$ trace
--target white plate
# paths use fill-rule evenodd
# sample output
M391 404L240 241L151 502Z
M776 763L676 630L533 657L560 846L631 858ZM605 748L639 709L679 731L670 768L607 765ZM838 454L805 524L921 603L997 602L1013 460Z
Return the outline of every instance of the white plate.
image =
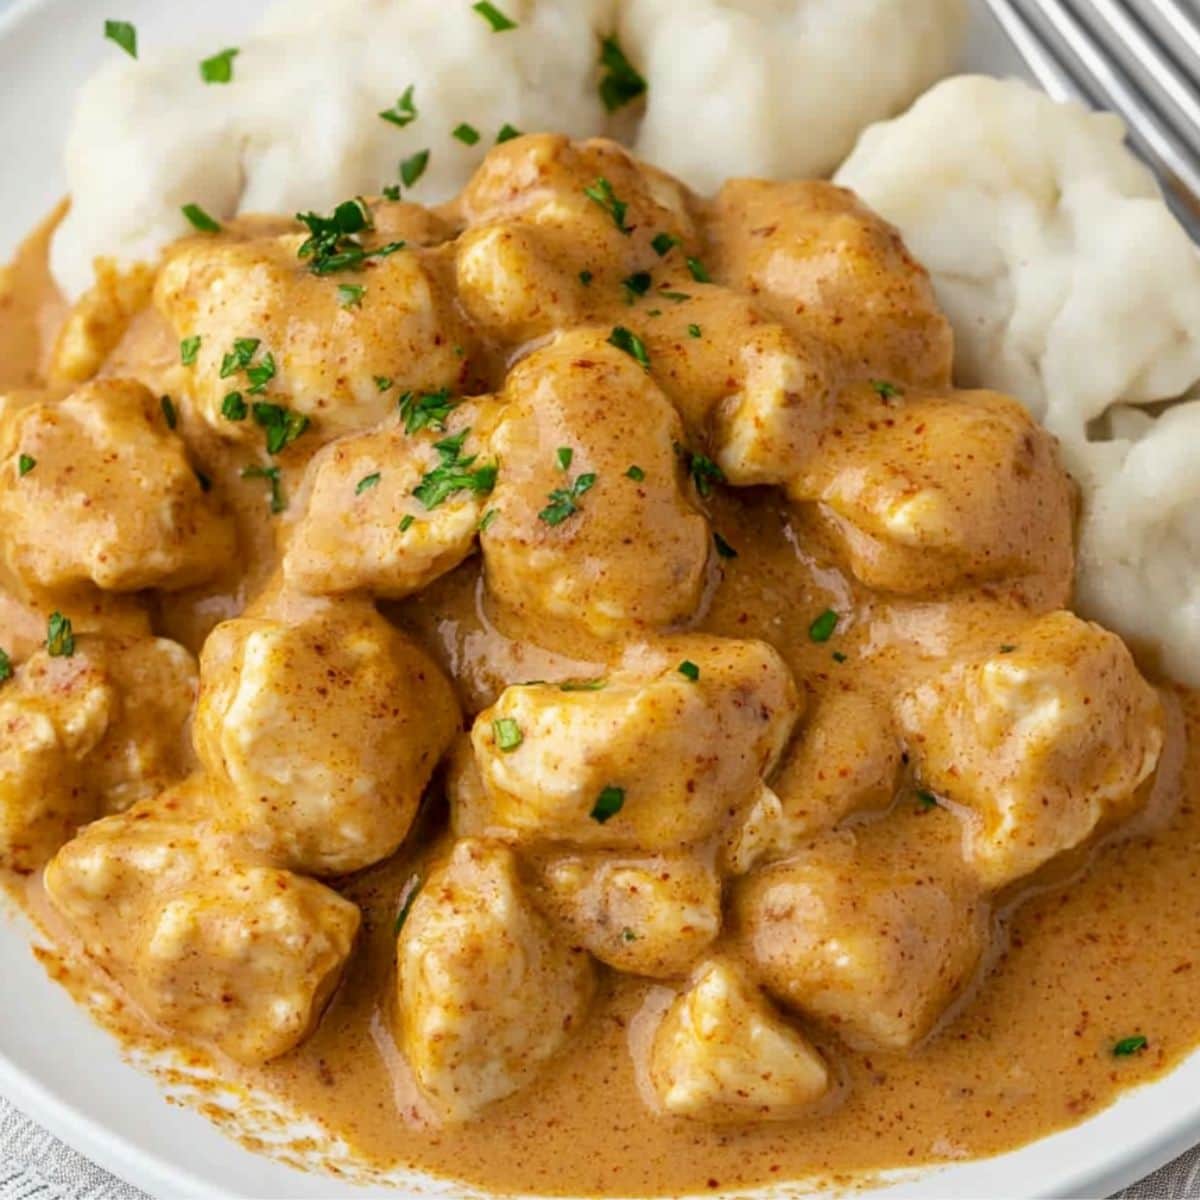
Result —
M0 916L0 1092L75 1148L123 1178L158 1197L363 1197L377 1193L319 1176L306 1175L244 1150L195 1113L165 1104L154 1082L122 1061L114 1043L47 977L29 951L29 930L23 918L10 911ZM188 5L162 0L19 0L0 20L0 258L7 258L23 234L52 207L64 190L59 156L75 87L113 49L100 37L103 19L114 16L137 23L142 45L195 42L199 48L232 43L255 22L264 0L210 0ZM1200 1139L1200 1052L1161 1082L1129 1093L1114 1106L1080 1126L999 1158L944 1168L908 1178L888 1190L888 1196L929 1198L1104 1195L1148 1173ZM978 3L969 65L999 74L1019 73L1019 64ZM421 1194L456 1195L453 1185L425 1185ZM379 1195L415 1194L415 1189L403 1188Z

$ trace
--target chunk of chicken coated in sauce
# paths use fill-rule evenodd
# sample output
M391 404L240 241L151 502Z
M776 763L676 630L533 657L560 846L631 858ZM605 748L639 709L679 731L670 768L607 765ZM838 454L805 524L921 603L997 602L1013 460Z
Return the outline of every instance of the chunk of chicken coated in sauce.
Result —
M468 371L470 341L428 252L412 245L371 261L363 270L321 275L312 273L313 257L298 257L305 235L297 233L241 240L214 237L184 240L169 250L155 286L155 303L180 340L200 338L193 365L179 365L179 388L213 429L229 439L255 440L263 435L252 417L233 421L226 414L225 397L237 392L245 404L269 401L312 421L309 437L324 440L373 426L395 408L396 392L380 387L376 380L391 380L399 390L457 389ZM378 231L365 235L364 245L374 246L382 241Z
M455 247L459 299L472 318L506 341L521 342L579 322L604 294L620 295L621 281L634 273L658 265L663 258L652 243L660 235L674 240L679 255L696 252L696 231L686 191L678 181L634 159L619 145L604 138L575 143L561 135L539 134L516 139L493 149L455 203L466 229Z
M459 829L516 842L561 841L580 847L667 852L712 836L757 798L786 744L801 707L791 673L776 651L765 643L695 635L630 649L621 668L602 681L578 685L538 684L509 687L475 722L471 736L481 783L473 797L463 794L456 819Z
M565 334L521 362L511 373L504 393L509 405L491 443L501 467L490 507L496 512L481 536L489 592L504 606L526 621L534 638L546 620L608 638L664 627L687 618L699 606L710 544L707 523L687 497L681 460L675 449L684 434L676 412L634 358L606 342L608 331L587 329Z
M714 278L744 292L791 330L821 338L837 351L851 376L938 388L950 385L954 340L949 322L939 309L928 273L907 251L898 232L848 190L823 181L781 182L734 180L724 185L709 209L706 229L716 248L711 266Z
M744 1123L792 1119L807 1113L825 1097L831 1083L824 1059L801 1034L776 1013L733 963L719 959L701 964L687 989L676 998L656 1031L650 1054L650 1078L660 1103L667 1114L696 1121L719 1123Z
M5 409L0 421L0 543L7 568L29 588L61 590L87 581L107 590L126 592L149 588L180 589L208 578L236 552L233 528L205 495L180 438L171 430L161 401L137 382L105 379L84 385L63 399L46 398Z
M540 871L538 899L547 913L575 944L581 945L599 960L620 971L657 978L676 977L684 973L717 936L721 926L721 884L717 872L699 857L666 854L644 858L616 857L594 854L566 856L549 860Z
M433 870L413 902L398 937L398 984L393 1012L393 1029L421 1091L441 1121L460 1122L528 1085L584 1022L595 987L589 956L562 943L521 891L515 855L505 847L469 838L456 843L448 859Z
M1033 871L1048 860L1084 841L1107 818L1128 814L1137 804L1137 788L1154 772L1164 741L1164 713L1155 691L1142 679L1126 646L1116 635L1064 611L1046 616L981 651L968 655L896 697L895 710L918 776L929 788L964 806L970 814L963 843L970 864L987 887L1000 887Z
M816 840L788 859L751 873L738 887L735 904L742 941L762 983L782 1002L827 1023L852 1045L907 1050L923 1038L971 978L989 938L988 911L958 858L954 837L943 837L943 845L931 852L923 831L906 838L843 830ZM951 815L937 812L929 818L954 825Z
M189 1038L205 1042L243 1063L263 1062L287 1052L310 1033L338 982L360 925L359 909L326 887L274 867L238 858L242 848L203 829L204 802L196 793L205 786L195 779L177 791L94 824L61 850L46 870L46 893L94 958L121 982L151 1019Z
M0 865L25 873L38 869L81 826L106 813L117 812L181 779L190 761L183 732L196 692L195 662L183 647L163 639L119 639L90 635L77 637L70 656L39 650L17 668L11 681L0 684Z
M500 405L487 398L458 403L445 391L430 393L408 393L397 416L376 429L342 439L322 449L309 464L304 513L293 532L284 560L284 574L292 586L315 595L361 591L396 599L417 592L471 554L497 473L487 442L500 414Z
M197 754L216 782L215 799L225 818L284 866L319 875L352 872L391 855L409 830L424 787L459 726L459 711L451 686L430 658L361 599L318 602L310 612L290 622L266 616L247 616L220 624L208 638L201 657L201 685L193 732Z
M834 424L819 453L788 487L793 500L817 503L814 519L834 543L857 578L874 590L918 596L1008 577L1037 576L1046 580L1053 594L1065 603L1073 569L1073 494L1052 437L1036 425L1017 401L991 392L921 393L865 384L843 397L846 418Z

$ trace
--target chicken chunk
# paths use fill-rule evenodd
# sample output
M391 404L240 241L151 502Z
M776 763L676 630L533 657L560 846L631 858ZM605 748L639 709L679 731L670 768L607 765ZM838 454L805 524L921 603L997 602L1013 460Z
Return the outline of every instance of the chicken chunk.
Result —
M457 703L447 680L427 655L379 616L368 602L348 600L318 603L309 614L290 624L266 617L245 617L223 623L208 637L201 659L201 688L194 726L196 753L218 784L218 801L227 819L286 866L318 875L355 871L391 854L407 834L425 786L460 724Z
M324 886L272 867L230 859L227 845L198 827L193 783L182 790L97 823L63 848L46 870L46 888L51 900L99 963L122 983L148 1016L178 1033L211 1044L240 1062L258 1063L283 1054L308 1036L336 986L361 923L358 908Z
M847 688L833 691L823 697L785 757L771 785L747 813L744 822L732 832L727 849L726 866L736 873L744 873L759 862L785 857L817 832L834 826L844 817L858 810L884 808L892 801L901 764L901 741L887 703L869 692Z
M851 375L936 388L950 385L954 342L950 324L939 309L927 271L910 256L897 231L847 190L822 181L778 182L735 180L724 184L713 205L707 231L718 249L712 264L715 278L749 294L789 329L825 340L837 349Z
M716 937L721 927L721 886L716 872L697 857L666 855L638 859L575 855L551 860L540 873L541 897L545 910L570 938L604 963L624 972L659 978L681 976Z
M950 665L944 672L899 694L894 707L918 774L927 786L970 810L964 849L974 870L989 887L1000 887L1033 871L1049 859L1083 842L1107 817L1126 814L1137 803L1136 790L1154 771L1164 742L1164 713L1155 691L1142 679L1127 648L1117 636L1064 611L1041 618L1020 633Z
M25 873L38 869L80 826L106 813L118 812L183 777L188 761L183 731L196 693L195 663L179 645L162 639L121 640L90 635L77 637L71 655L38 651L17 669L11 681L0 685L0 865Z
M444 392L408 394L398 417L369 432L348 437L322 449L309 465L305 513L295 528L283 564L290 584L308 593L331 594L361 590L396 599L418 591L462 561L471 553L497 470L486 445L500 408L490 400L459 402Z
M226 438L247 440L263 436L254 419L229 419L243 409L225 404L226 397L235 392L247 406L256 401L274 403L313 423L308 437L325 440L375 425L393 409L397 392L376 383L391 380L399 391L457 390L467 373L470 340L426 251L410 246L371 260L368 269L319 275L312 272L317 259L297 254L306 239L299 233L239 241L213 237L185 240L169 251L155 288L155 303L181 340L200 338L193 365L180 364L180 392L190 397L203 419ZM367 235L366 246L381 241L377 232Z
M181 441L169 428L158 398L132 381L106 380L85 385L60 401L49 399L19 407L0 422L0 541L7 567L30 588L63 589L87 580L104 589L127 592L149 588L180 589L205 580L236 552L232 526L206 497Z
M848 415L788 489L794 500L818 502L817 518L859 579L873 589L908 595L935 592L999 579L1038 575L1053 581L1056 594L1068 594L1073 564L1072 489L1051 437L1035 425L1018 402L991 392L901 393L879 381L861 386L847 402Z
M791 674L778 654L766 643L697 636L667 640L631 651L624 666L602 681L579 685L532 684L511 687L475 721L471 737L480 774L482 803L476 803L474 832L521 842L547 840L594 848L669 852L711 836L754 800L786 745L800 708Z
M851 1044L892 1049L909 1049L927 1034L972 975L988 940L988 915L975 887L954 859L953 844L948 855L934 855L923 842L874 839L844 830L809 844L790 859L754 872L739 886L736 911L745 947L764 984L783 1002L830 1024ZM950 814L936 814L951 823Z
M506 388L509 407L491 443L502 465L492 503L496 515L481 534L489 591L513 612L527 619L534 633L548 620L584 629L600 639L665 626L688 617L700 602L709 550L708 526L685 494L683 467L675 448L684 435L677 414L632 356L606 342L607 331L584 330L565 335L528 357L510 374Z
M714 959L699 967L688 989L675 1000L658 1029L651 1049L650 1076L660 1103L669 1114L698 1121L726 1123L792 1119L815 1106L827 1093L831 1080L823 1058L802 1035L786 1023L752 987L732 963Z
M528 1085L584 1021L595 985L588 956L557 942L548 925L521 893L514 854L504 847L475 840L458 841L449 858L431 873L408 912L398 942L398 985L394 1011L395 1034L422 1091L443 1121L460 1122Z
M53 382L81 383L94 377L124 335L135 315L149 304L156 274L150 264L140 263L122 269L110 259L100 258L95 263L96 281L71 308L64 319L53 348L49 376Z

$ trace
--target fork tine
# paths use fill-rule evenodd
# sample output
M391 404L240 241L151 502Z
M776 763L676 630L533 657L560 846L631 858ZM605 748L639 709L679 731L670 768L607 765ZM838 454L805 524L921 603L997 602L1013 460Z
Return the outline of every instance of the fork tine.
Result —
M1076 82L1072 76L1043 44L1039 32L1022 12L1007 0L985 0L996 20L1047 93L1058 101L1075 100L1090 106L1090 97Z
M1200 64L1200 28L1194 16L1186 11L1177 0L1148 0L1149 4L1161 17L1184 44L1194 59Z

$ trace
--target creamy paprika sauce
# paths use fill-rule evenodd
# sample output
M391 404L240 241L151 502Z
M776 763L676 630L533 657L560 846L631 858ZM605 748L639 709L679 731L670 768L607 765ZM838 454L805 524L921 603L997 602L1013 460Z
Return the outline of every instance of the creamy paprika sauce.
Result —
M174 1046L222 1079L312 1119L373 1170L412 1166L498 1192L651 1196L799 1180L845 1182L882 1169L991 1155L1082 1120L1200 1044L1197 697L1144 675L1118 637L1069 613L1075 496L1052 441L1010 397L952 389L952 339L923 271L884 222L831 184L732 182L707 202L613 146L541 135L498 146L459 200L435 212L391 200L357 201L306 223L260 217L187 239L132 273L102 265L95 289L68 309L46 275L47 223L0 277L0 649L0 854L9 888L50 934L47 968L79 997L110 991L101 1019L131 1045Z

